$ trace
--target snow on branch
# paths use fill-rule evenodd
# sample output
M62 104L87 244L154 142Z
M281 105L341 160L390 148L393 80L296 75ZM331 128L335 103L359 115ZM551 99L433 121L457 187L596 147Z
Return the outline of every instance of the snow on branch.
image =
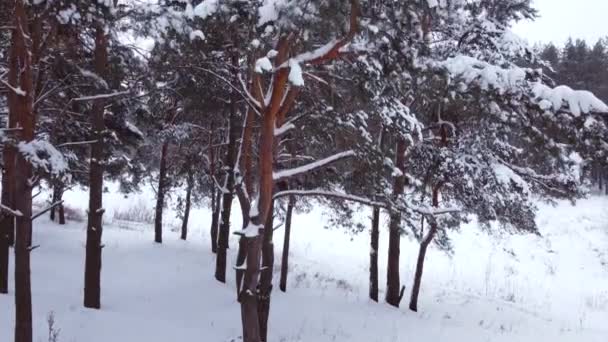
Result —
M52 209L60 205L64 202L64 200L60 200L60 201L55 202L41 211L39 212L34 215L32 215L31 220L34 220Z
M7 88L11 90L16 94L20 96L26 96L26 92L20 88L21 87L16 88L12 86L7 82L1 79L0 78L0 82L6 86Z
M424 206L413 206L412 210L419 213L423 215L432 217L445 214L454 213L460 212L462 210L459 208L453 207L439 208Z
M317 169L326 165L342 159L354 156L355 152L351 150L342 152L320 160L298 167L273 172L273 180L276 181L291 177L311 171Z
M356 35L359 29L358 19L360 15L360 5L358 0L351 0L350 24L348 33L340 39L334 40L314 51L301 54L293 58L296 62L300 63L319 64L329 60L338 58L342 48L348 44Z
M22 217L24 215L18 210L14 210L7 206L3 204L0 204L0 211L1 211L10 215L18 217Z
M281 127L277 128L275 126L274 135L276 137L280 136L284 134L288 131L295 128L295 126L294 124L289 122L290 123L283 124Z
M385 208L387 207L385 203L375 201L362 197L343 193L327 191L317 190L288 190L275 193L272 199L278 199L283 197L292 196L317 197L323 197L339 199L363 204L371 206L376 206L380 207Z
M39 168L54 175L58 175L68 171L68 165L64 158L62 153L57 150L52 144L47 141L41 140L33 140L29 142L20 142L18 145L18 150L23 154L24 158L36 168Z
M79 145L84 145L93 144L97 142L99 140L88 140L86 141L68 142L57 145L56 147L59 148L70 146Z
M577 117L584 113L608 113L608 106L589 91L575 90L563 85L553 88L547 86L539 82L533 86L533 92L536 97L541 100L539 104L543 110L552 108L555 111L560 110L566 103L571 113L571 114Z
M91 101L101 99L106 99L119 96L126 95L132 93L129 91L120 91L122 92L117 92L105 94L101 94L89 96L80 97L71 99L74 101Z
M608 106L589 91L575 90L563 85L553 88L543 84L539 81L531 81L527 79L530 69L518 67L503 68L477 59L473 57L463 55L459 55L447 59L434 65L447 71L450 76L458 78L466 85L475 85L484 90L497 90L500 94L511 93L527 93L542 110L549 110L558 111L566 107L574 117L589 113L608 113Z

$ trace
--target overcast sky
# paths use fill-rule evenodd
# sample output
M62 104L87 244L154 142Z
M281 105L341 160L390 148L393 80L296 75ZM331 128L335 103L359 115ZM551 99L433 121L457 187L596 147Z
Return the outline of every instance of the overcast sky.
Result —
M517 24L514 30L518 35L527 40L531 44L539 41L544 42L552 41L560 44L566 41L568 37L577 38L583 38L590 42L595 42L598 38L608 36L608 0L534 0L534 5L539 11L540 18L533 22L524 22Z

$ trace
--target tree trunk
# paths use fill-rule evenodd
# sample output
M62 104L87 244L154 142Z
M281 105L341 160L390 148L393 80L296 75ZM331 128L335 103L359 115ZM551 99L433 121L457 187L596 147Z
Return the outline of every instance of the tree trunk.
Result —
M379 237L379 225L380 207L374 207L373 212L371 232L370 255L370 282L369 295L371 300L378 302L378 259Z
M0 293L8 293L8 285L9 263L10 255L9 250L9 246L13 244L14 232L14 217L5 213L0 213ZM14 208L12 201L12 190L15 182L14 175L14 158L15 156L13 148L7 144L4 146L3 159L5 166L3 171L1 201L3 205L9 208ZM8 150L11 150L9 154Z
M0 293L4 294L8 293L8 285L9 263L9 249L8 232L7 227L9 227L13 220L13 217L3 213L1 218L2 222L0 224ZM9 224L5 224L6 220Z
M65 212L63 203L58 205L59 220L59 224L61 225L65 225L66 223L65 216ZM60 199L61 201L61 198Z
M282 258L280 280L280 290L286 293L287 280L289 268L289 255L290 239L291 227L292 215L295 204L295 197L290 195L286 213L284 242L282 254Z
M268 321L270 306L270 301L273 285L272 285L274 266L274 255L273 234L274 214L273 216L274 206L274 202L273 200L265 225L262 246L262 267L260 277L258 296L258 315L260 330L260 337L262 342L267 342Z
M211 238L211 247L213 253L217 253L218 245L218 226L219 216L221 208L221 200L222 194L220 190L214 189L212 196L212 216L210 232Z
M423 270L426 252L429 245L433 240L437 232L438 227L435 219L432 219L430 223L430 227L429 231L422 241L420 245L415 274L409 306L410 310L416 312ZM439 191L442 185L442 182L433 188L432 199L432 205L437 208L439 204Z
M15 210L22 212L16 219L15 252L15 342L32 342L32 312L30 266L30 245L32 229L32 187L31 180L33 176L32 165L18 152L16 158L14 204ZM21 88L25 95L17 95L10 91L9 112L12 111L21 129L19 139L23 143L28 143L34 139L35 121L33 106L33 81L31 63L31 55L25 40L29 37L27 13L22 0L15 1L14 22L15 28L12 33L11 60L9 64L9 84L15 88Z
M92 110L91 121L93 133L92 137L96 142L91 145L91 154L89 184L89 200L85 264L84 307L98 309L100 308L102 254L102 222L102 218L104 211L102 202L103 180L103 132L105 128L104 121L104 102L102 98L94 101ZM96 26L95 43L95 71L100 77L104 77L108 58L107 53L107 38L103 24L98 22Z
M59 224L65 224L65 218L63 204L52 207L50 211L50 220L55 222L56 210L59 215ZM64 192L63 185L64 184L56 183L53 186L53 194L51 204L57 203L62 200L63 192Z
M167 183L166 178L167 169L166 162L167 156L168 142L164 142L161 148L161 152L159 170L159 176L157 194L157 199L155 211L155 237L154 241L157 243L162 243L162 220L166 187Z
M247 238L243 238L243 242L246 246L245 248L247 252L246 267L243 280L243 287L239 295L239 301L241 304L241 313L243 333L243 342L261 342L258 316L257 299L258 299L257 292L258 277L259 273L260 249L262 237L259 234L258 236Z
M191 195L193 184L193 174L189 174L188 177L187 189L186 196L186 200L183 220L181 232L181 237L182 241L187 239L188 225L188 221L190 212L191 202Z
M398 211L390 214L389 231L389 243L388 252L387 275L387 281L386 302L393 306L398 307L401 301L404 291L404 287L400 288L399 262L400 254L400 243L401 231L400 227L401 221L401 215ZM403 192L406 180L404 175L405 161L405 154L406 150L405 141L401 140L397 143L396 159L396 166L401 171L400 175L396 176L394 182L393 195L396 200Z
M417 261L414 280L409 306L410 310L417 312L417 307L418 299L423 271L424 262L426 253L428 246L434 237L437 228L436 223L432 223L431 228L429 232L422 242L421 242Z
M230 107L229 132L229 138L227 150L225 167L226 169L225 184L222 202L221 223L219 228L215 278L219 281L225 283L226 276L227 250L229 246L230 222L230 216L232 204L234 196L235 176L234 172L236 159L238 150L239 128L239 121L237 116L235 100L232 98Z

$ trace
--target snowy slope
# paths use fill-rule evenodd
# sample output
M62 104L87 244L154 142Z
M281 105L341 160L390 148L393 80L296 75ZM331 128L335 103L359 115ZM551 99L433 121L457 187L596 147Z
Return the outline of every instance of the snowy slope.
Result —
M471 223L454 236L455 253L452 258L432 248L428 255L418 313L409 311L371 302L367 299L368 235L353 236L340 231L324 229L322 210L295 215L292 237L291 271L286 295L277 290L273 293L270 327L271 341L338 341L367 342L422 341L539 341L606 341L608 310L608 198L595 197L579 202L576 207L564 202L555 207L542 206L539 221L543 236L508 236L498 239L481 232ZM32 264L35 341L47 341L47 314L54 311L61 342L98 342L231 341L240 335L240 314L236 300L232 273L226 286L213 279L214 260L207 235L210 214L204 209L194 210L189 242L178 241L178 233L165 229L166 241L162 246L154 244L151 225L112 221L114 211L132 207L149 211L154 203L151 192L126 197L110 191L104 199L107 210L102 278L102 311L85 310L81 306L84 262L85 223L75 222L60 227L45 218L35 224L35 243L42 246L33 252ZM11 341L14 315L13 296L0 295L0 341ZM417 247L416 243L404 237L402 244L402 280L409 290ZM65 194L69 206L84 209L87 195L80 190ZM386 257L386 242L381 231L381 281ZM276 240L277 261L281 251L282 233L279 229ZM166 222L176 222L173 213L167 213ZM240 226L237 214L232 227ZM229 251L233 261L235 249Z

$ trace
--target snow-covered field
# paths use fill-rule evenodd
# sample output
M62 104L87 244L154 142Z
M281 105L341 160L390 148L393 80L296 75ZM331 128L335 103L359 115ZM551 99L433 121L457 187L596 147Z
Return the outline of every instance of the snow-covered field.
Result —
M411 312L406 308L418 244L405 236L402 241L402 281L408 287L401 310L367 300L369 237L367 233L354 236L339 230L326 230L322 209L295 215L292 237L291 270L287 293L273 292L270 323L270 342L315 341L384 342L407 341L557 341L606 342L608 336L608 198L592 197L577 204L561 203L557 207L542 206L538 220L543 236L516 236L490 237L470 223L454 236L455 253L451 258L434 248L428 252L418 313ZM82 309L85 222L73 222L61 227L44 217L35 223L34 243L42 245L32 255L34 330L35 341L48 341L47 315L53 311L61 342L102 342L237 341L240 334L240 312L236 301L233 272L229 273L228 284L219 284L213 277L214 259L208 238L209 214L206 209L197 209L192 213L189 240L184 243L170 226L178 227L174 212L167 213L164 245L154 244L152 225L127 223L113 219L115 211L149 212L153 206L152 194L148 192L127 196L113 192L107 193L103 201L107 211L104 238L102 281L102 310L96 311ZM12 341L14 310L12 294L0 296L0 341ZM86 193L72 190L65 198L69 207L82 210L87 206ZM381 234L380 288L384 288L386 252L385 230ZM283 237L280 228L275 235L277 259L279 263ZM240 227L238 211L234 211L232 227ZM362 218L367 218L367 209L362 209ZM235 248L229 251L234 261Z

